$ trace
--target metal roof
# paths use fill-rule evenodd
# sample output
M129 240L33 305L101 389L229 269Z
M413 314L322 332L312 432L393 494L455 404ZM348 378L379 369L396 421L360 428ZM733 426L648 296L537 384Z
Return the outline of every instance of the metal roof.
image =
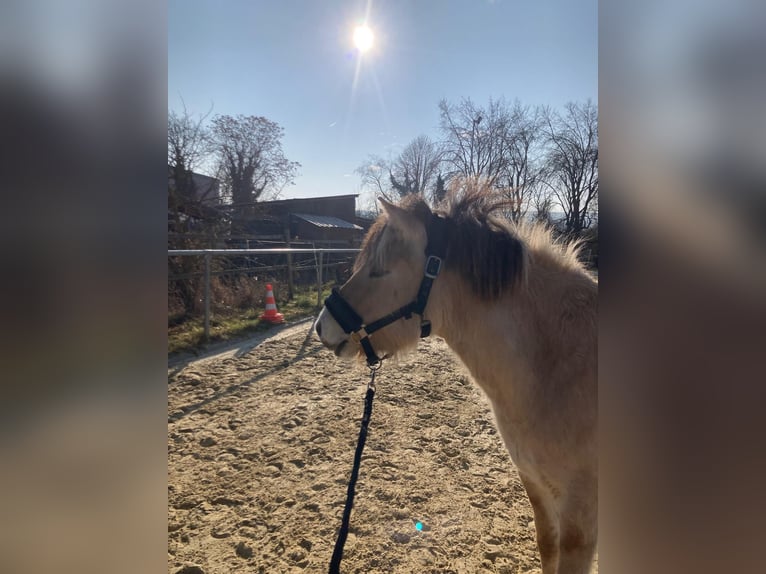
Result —
M297 213L293 213L291 214L318 227L327 228L338 228L360 230L364 230L361 226L351 223L336 217L320 215Z

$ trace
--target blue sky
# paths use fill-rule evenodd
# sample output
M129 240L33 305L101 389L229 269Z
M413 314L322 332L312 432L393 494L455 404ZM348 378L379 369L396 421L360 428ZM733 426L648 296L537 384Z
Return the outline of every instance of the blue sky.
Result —
M370 154L393 155L417 135L426 134L438 140L438 101L443 98L456 102L464 96L485 105L490 97L560 107L568 101L597 100L597 0L380 0L376 2L320 0L170 0L168 7L168 109L182 110L181 96L190 113L206 112L212 105L214 114L263 115L286 129L283 144L286 157L303 164L294 185L284 189L281 198L359 193L359 177L353 172ZM364 22L368 10L367 23L375 35L374 48L360 56L352 43L354 27Z

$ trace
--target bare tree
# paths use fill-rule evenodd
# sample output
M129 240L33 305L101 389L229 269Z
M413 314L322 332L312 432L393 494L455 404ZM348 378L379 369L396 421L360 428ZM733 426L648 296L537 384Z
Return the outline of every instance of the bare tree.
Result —
M478 106L467 97L455 106L443 100L439 103L440 117L440 128L444 136L444 160L451 168L449 175L459 175L463 177L484 179L488 185L495 186L507 167L508 159L505 138L510 121L507 107L502 100L490 100L486 108Z
M435 182L433 190L431 199L433 206L437 206L445 200L447 193L447 182L441 173L438 173Z
M184 105L183 112L168 111L167 149L168 155L168 247L182 249L214 247L216 240L224 230L224 221L216 207L218 199L218 188L216 180L197 173L204 165L210 154L209 135L204 124L209 113L196 116L189 114ZM186 315L194 311L199 299L200 283L194 276L201 268L200 261L193 257L168 258L168 274L190 277L172 283L169 287L169 294L178 298Z
M285 186L292 183L301 164L289 160L284 156L281 140L284 134L283 128L276 123L263 117L239 115L235 116L219 115L213 119L211 132L219 167L219 175L225 190L231 198L234 219L242 219L254 213L254 204L261 198L276 198Z
M183 113L178 113L172 110L168 111L168 128L167 139L168 163L171 181L170 192L171 199L179 203L183 200L191 202L194 198L203 199L211 193L211 189L196 189L196 183L191 174L196 171L204 164L211 151L209 134L204 124L210 112L195 117L188 113L184 105Z
M552 224L552 211L554 204L554 199L552 193L548 187L542 183L543 172L541 172L537 185L533 186L529 195L529 202L530 206L534 211L534 220L546 224Z
M168 110L168 164L172 167L178 166L190 170L197 169L209 152L209 138L204 123L210 112L198 117L191 116L184 106L183 113L178 113L172 110Z
M371 193L375 196L383 196L387 201L392 201L391 189L388 180L390 172L390 162L377 155L369 155L367 159L354 170L360 176L361 180L362 189Z
M396 158L387 160L377 155L371 155L354 171L360 176L362 190L370 193L375 197L381 196L390 201L412 194L419 194L427 200L435 201L435 194L444 193L444 179L439 180L442 161L442 151L440 146L424 134L413 139Z
M547 140L549 145L548 166L551 179L547 183L561 206L564 213L567 233L578 234L590 224L598 198L598 108L589 100L584 103L567 103L564 113L554 112L547 108L544 113Z
M504 169L497 182L501 187L501 192L509 201L508 217L518 222L533 205L540 178L543 172L542 149L544 141L542 129L541 112L539 108L531 108L516 101L510 113L502 139L506 161Z
M426 135L420 135L407 145L392 163L390 169L390 180L392 188L402 197L411 194L418 194L425 197L427 191L433 187L442 159L442 152L439 146Z

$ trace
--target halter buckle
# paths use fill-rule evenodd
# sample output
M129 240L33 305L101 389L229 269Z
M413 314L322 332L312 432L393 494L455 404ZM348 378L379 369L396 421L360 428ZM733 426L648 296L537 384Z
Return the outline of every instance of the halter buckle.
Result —
M353 332L349 335L349 339L356 343L360 343L362 339L368 338L369 334L367 333L365 327L367 326L361 326L358 330Z
M440 257L433 255L429 255L426 262L424 272L425 277L432 279L436 279L439 274L441 270L442 263L442 259Z

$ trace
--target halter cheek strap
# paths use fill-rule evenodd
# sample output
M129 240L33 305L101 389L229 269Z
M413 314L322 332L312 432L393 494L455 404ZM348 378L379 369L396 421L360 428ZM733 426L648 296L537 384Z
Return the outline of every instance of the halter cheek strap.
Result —
M360 344L365 352L369 365L377 364L379 361L375 353L369 340L369 334L366 330L362 319L350 305L341 295L337 287L334 287L331 294L325 301L324 305L345 333L353 336L358 335ZM376 358L371 363L371 357Z
M401 318L410 319L414 313L421 316L421 338L429 337L431 330L431 323L423 317L433 282L440 273L446 252L446 220L433 214L426 228L428 240L425 252L426 260L423 277L415 299L406 305L381 318L366 324L361 317L342 296L338 288L334 288L331 294L324 302L327 309L346 334L359 341L366 355L368 365L373 366L380 363L381 359L375 352L369 339L370 335Z

